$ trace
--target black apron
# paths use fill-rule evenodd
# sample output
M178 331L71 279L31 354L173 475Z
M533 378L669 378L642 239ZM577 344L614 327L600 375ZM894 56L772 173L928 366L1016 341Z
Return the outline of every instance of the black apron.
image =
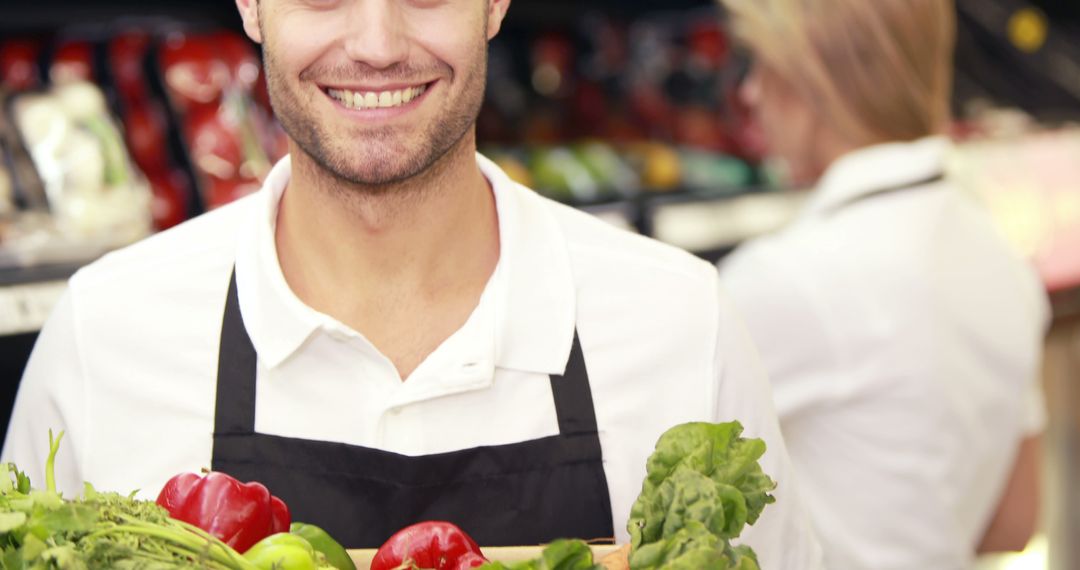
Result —
M576 330L565 375L550 377L560 433L555 436L507 445L482 447L419 457L413 457L351 445L255 433L256 353L241 318L234 272L230 282L221 335L212 462L212 469L230 474L243 481L259 481L289 505L294 520L319 525L348 548L375 548L400 528L426 520L447 520L460 526L481 545L498 546L543 544L558 538L614 539L612 514L588 376Z

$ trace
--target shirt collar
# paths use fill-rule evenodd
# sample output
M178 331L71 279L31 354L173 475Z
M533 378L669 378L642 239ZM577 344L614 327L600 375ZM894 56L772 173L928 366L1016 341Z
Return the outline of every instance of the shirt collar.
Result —
M325 324L324 316L304 304L290 289L281 270L276 249L275 234L278 203L291 177L291 161L287 155L273 167L256 199L256 211L240 238L235 267L240 310L247 330L260 360L271 368L278 366L301 347L316 329Z
M499 289L496 341L496 366L503 368L550 374L563 374L572 345L576 318L576 294L566 238L555 216L554 205L531 190L514 182L496 164L477 154L478 165L494 190L498 211L501 246L500 261L505 278L504 286Z
M495 367L549 374L562 374L572 345L575 324L575 292L566 240L550 205L536 193L514 182L493 162L477 154L478 166L491 185L496 201L500 238L499 266L489 285L495 313ZM256 213L242 233L236 258L236 274L241 313L250 337L261 361L270 368L278 366L301 348L318 329L343 329L344 325L304 304L288 286L279 264L274 237L278 204L291 176L291 161L286 157L275 165L256 198Z
M881 144L857 150L838 159L825 173L803 210L801 219L818 217L862 196L887 188L924 181L943 172L951 143L946 136L934 136L912 142Z

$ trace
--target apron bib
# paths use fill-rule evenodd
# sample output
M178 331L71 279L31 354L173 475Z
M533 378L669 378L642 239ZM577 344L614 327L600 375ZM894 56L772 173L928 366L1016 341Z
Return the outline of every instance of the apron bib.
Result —
M397 530L424 520L445 520L457 524L483 546L541 545L558 538L614 539L612 513L588 375L576 330L565 375L550 377L560 434L530 441L414 457L359 446L255 433L256 353L241 318L234 272L230 282L221 335L211 469L229 474L242 481L259 481L289 505L294 520L319 525L348 548L377 548Z

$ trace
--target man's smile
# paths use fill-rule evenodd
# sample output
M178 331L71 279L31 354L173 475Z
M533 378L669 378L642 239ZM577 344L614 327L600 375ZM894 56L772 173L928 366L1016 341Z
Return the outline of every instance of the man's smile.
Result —
M410 106L423 98L435 81L413 85L398 85L382 87L323 87L323 91L332 99L347 109L364 111L365 110L388 109Z

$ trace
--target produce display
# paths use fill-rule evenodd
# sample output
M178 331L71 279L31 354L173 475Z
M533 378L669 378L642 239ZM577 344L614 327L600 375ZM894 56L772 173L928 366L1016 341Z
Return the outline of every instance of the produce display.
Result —
M162 41L158 63L164 80L165 92L177 119L178 127L206 208L215 208L258 189L273 163L286 153L287 144L283 132L271 119L267 102L260 105L259 98L265 91L259 57L252 43L238 34L225 31L199 34L170 33Z
M762 470L758 461L766 451L763 440L741 438L742 426L737 422L720 424L689 423L672 428L660 438L647 464L647 475L626 527L631 535L630 551L622 550L596 562L589 546L580 540L558 540L549 545L538 559L512 564L484 560L482 551L462 529L443 521L425 521L398 531L378 550L371 564L372 570L418 569L463 570L474 567L483 570L612 570L622 568L633 570L757 570L757 555L747 546L734 546L731 541L741 534L746 525L755 524L765 507L775 500L770 494L776 485Z
M140 173L134 169L119 129L108 109L104 95L95 85L81 80L58 84L45 92L33 92L17 95L12 102L14 122L42 180L49 207L61 228L81 236L96 235L109 231L142 236L149 230L148 189Z
M349 553L322 529L311 524L291 522L288 507L259 482L242 483L224 473L178 474L163 487L156 502L139 500L130 495L100 492L87 482L82 497L67 500L56 491L54 467L63 433L54 439L50 431L44 490L32 488L30 480L13 464L0 464L0 570L88 570L101 568L143 570L198 568L209 570L357 570ZM756 556L748 547L731 545L747 524L753 524L773 498L769 493L776 487L757 462L766 450L762 440L741 438L742 425L735 422L723 424L690 423L674 427L662 436L647 464L647 476L628 523L632 544L596 562L587 543L571 539L553 541L536 559L510 564L487 560L478 544L462 529L446 521L423 521L396 532L376 552L370 566L372 570L677 570L757 570Z
M162 21L154 25L57 34L55 41L16 38L0 42L0 201L0 255L0 266L45 261L35 252L24 253L22 246L70 251L72 259L82 261L178 223L258 189L273 162L286 153L285 135L272 119L257 49L237 31L194 31L174 22ZM90 242L102 244L97 249L83 247Z
M160 504L114 493L97 492L88 482L80 499L65 499L55 490L54 465L63 433L54 439L50 431L50 449L45 470L45 488L34 490L29 479L12 464L0 465L0 568L7 570L87 570L100 569L161 570L195 568L210 570L356 570L351 561L340 557L343 549L313 525L303 525L290 533L287 508L257 483L242 484L223 474L211 473L204 477L180 475L166 486L159 500L188 518L195 514L195 524L181 519ZM250 507L254 504L269 510L268 521L257 518L268 514ZM202 510L196 509L196 501L202 500Z
M518 181L560 201L579 205L626 199L650 192L701 192L721 195L742 192L761 181L752 164L759 162L763 151L759 134L751 126L748 110L739 102L736 86L745 62L734 54L719 14L711 8L693 12L649 13L631 21L616 15L588 14L575 26L560 30L515 29L491 42L487 99L477 126L483 152L492 157Z
M678 147L655 141L641 141L618 144L596 140L586 140L563 145L542 145L518 147L487 146L480 152L494 161L514 180L558 201L576 205L587 205L629 199L648 194L684 192L715 196L741 193L758 183L756 171L743 160L689 147Z
M192 178L180 165L181 161L169 148L171 123L167 105L150 87L151 79L145 70L153 45L153 37L143 30L132 30L119 33L108 41L107 58L117 107L120 111L125 127L125 138L134 160L150 182L153 193L152 215L156 229L163 230L178 224L188 218L193 197Z

